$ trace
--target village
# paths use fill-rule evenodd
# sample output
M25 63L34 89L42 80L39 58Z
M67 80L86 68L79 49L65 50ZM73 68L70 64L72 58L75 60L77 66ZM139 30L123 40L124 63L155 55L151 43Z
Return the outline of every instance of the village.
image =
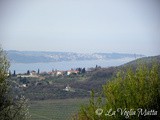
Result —
M38 79L38 77L46 75L55 76L67 76L71 75L84 74L86 72L85 68L81 68L73 69L72 68L69 70L65 70L67 71L61 70L54 70L47 72L46 71L40 72L39 68L37 72L34 70L30 71L29 69L26 73L22 73L16 74L16 72L15 70L13 74L12 75L12 76L23 77L21 78L27 77L25 78L30 77L34 77L32 78L37 77Z
M26 96L28 98L32 100L36 100L53 99L62 99L67 98L82 97L86 97L90 96L90 93L93 86L96 86L96 88L100 88L102 83L98 84L96 83L100 80L104 78L102 77L91 77L93 76L97 76L96 74L100 75L101 76L108 76L108 74L105 74L105 68L101 68L101 66L96 65L95 67L89 68L74 68L76 69L71 68L70 70L57 70L55 69L48 72L44 71L39 70L41 69L33 70L26 70L26 72L22 73L16 73L15 69L12 74L9 71L9 75L8 79L12 85L12 88L15 93L18 91L22 94ZM112 67L110 70L111 70L112 73ZM89 83L92 82L92 85Z
M38 81L34 83L34 86L38 86L42 84L46 81L47 78L51 78L52 80L54 78L58 80L60 76L61 77L65 77L65 79L68 75L68 77L75 76L75 77L79 75L84 75L86 72L85 68L79 68L75 69L66 70L54 70L47 72L46 71L40 72L39 68L37 71L33 70L29 71L31 70L26 71L26 73L18 73L17 75L15 70L12 75L10 71L10 76L14 78L19 79L19 81L20 81L18 86L15 87L25 89L31 86L30 79L31 81L31 79L35 81L35 80L39 80ZM71 92L75 92L76 91L67 84L63 89L63 91ZM32 85L33 86L33 83Z

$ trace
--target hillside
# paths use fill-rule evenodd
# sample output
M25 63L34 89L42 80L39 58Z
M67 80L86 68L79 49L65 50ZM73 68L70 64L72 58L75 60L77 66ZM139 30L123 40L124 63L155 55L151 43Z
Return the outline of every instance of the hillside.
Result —
M150 64L156 61L156 62L160 63L160 55L156 56L153 56L140 58L134 61L129 62L125 65L136 65L140 63L141 62L148 64Z
M94 90L98 96L99 93L102 89L102 85L103 85L109 80L116 76L117 71L128 68L129 67L134 69L135 68L141 63L146 63L147 67L154 63L155 59L159 64L160 62L160 56L155 56L153 57L146 57L138 59L128 63L121 66L105 68L98 67L90 69L90 71L85 71L87 72L83 74L64 76L40 75L39 78L29 78L13 76L11 77L12 83L13 88L15 92L19 91L27 97L32 100L36 100L53 99L75 98L79 98L88 97L90 96L90 90ZM24 85L22 84L27 84L27 87L17 87L20 85ZM69 91L65 90L65 89L68 85L71 89ZM45 79L41 80L40 78L42 77Z
M94 119L95 120L122 120L126 119L135 120L158 120L160 119L160 115L158 112L160 109L159 104L160 106L160 65L159 56L154 56L156 57L150 57L137 60L120 67L121 68L116 77L109 81L105 84L104 83L103 88L98 96L96 95L95 97L95 92L92 92L92 94L90 98L90 102L86 105L81 107L80 108L75 117L75 120L78 118L78 120L82 120L86 119L90 120Z
M160 64L160 55L157 56L152 56L140 58L136 60L129 62L123 65L119 66L120 69L123 68L129 67L134 69L138 68L136 67L143 63L144 65L145 63L148 67L152 67L150 66L156 62L159 64Z
M131 58L140 58L145 56L143 55L138 54L134 54L116 53L91 53L93 54L86 53L82 53L64 52L53 52L35 51L17 51L9 50L11 51L6 51L9 59L11 62L20 63L34 63L45 62L68 61L92 60L107 60L114 59Z

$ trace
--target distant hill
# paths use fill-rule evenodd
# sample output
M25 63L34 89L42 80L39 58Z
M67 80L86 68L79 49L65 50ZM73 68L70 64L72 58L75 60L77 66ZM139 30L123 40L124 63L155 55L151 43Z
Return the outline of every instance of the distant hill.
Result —
M91 53L93 54L82 53L64 52L53 52L35 51L20 51L8 50L10 51L6 51L9 59L11 62L20 63L30 63L47 62L53 62L58 61L56 62L63 61L69 61L90 60L104 60L115 59L132 58L139 58L144 57L144 55L138 54L134 54L116 53Z
M144 64L145 64L149 67L156 62L156 63L160 64L160 55L156 56L152 56L140 58L136 60L134 60L123 65L119 66L120 67L128 67L135 68L139 65L143 63Z

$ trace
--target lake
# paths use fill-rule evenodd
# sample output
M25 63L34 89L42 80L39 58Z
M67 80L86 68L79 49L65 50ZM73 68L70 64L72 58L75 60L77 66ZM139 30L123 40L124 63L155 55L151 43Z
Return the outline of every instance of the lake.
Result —
M122 59L106 60L95 60L89 61L91 60L79 61L67 61L57 62L41 63L11 63L10 69L13 74L14 69L15 71L16 69L16 73L26 73L28 69L29 71L33 70L38 71L36 70L40 69L40 72L44 72L44 71L48 72L54 70L52 69L57 70L70 70L72 68L74 69L79 67L84 68L85 66L86 70L88 68L95 67L97 65L103 67L118 66L128 62L134 60L134 58L124 58Z

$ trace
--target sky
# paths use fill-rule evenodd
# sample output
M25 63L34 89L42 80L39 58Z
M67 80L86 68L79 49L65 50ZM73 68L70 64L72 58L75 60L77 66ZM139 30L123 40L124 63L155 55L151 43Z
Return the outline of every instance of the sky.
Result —
M110 52L129 53L134 53L148 55L160 55L160 0L0 0L0 43L4 50L10 50L33 51L62 51L67 52L90 53L95 53L99 52L106 53Z

